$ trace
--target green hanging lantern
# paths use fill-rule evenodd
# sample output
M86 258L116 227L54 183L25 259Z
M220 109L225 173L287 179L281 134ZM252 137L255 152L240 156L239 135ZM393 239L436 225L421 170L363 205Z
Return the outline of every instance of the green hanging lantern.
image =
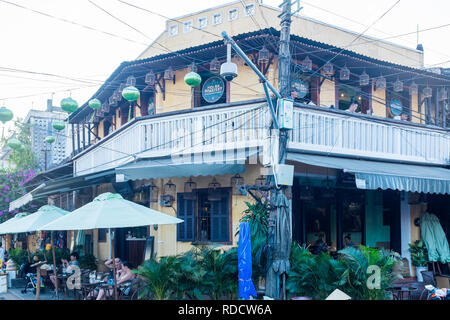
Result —
M8 140L7 145L12 149L17 150L21 149L22 145L22 144L19 140L15 138L12 138Z
M193 87L199 86L202 80L200 75L195 72L191 72L187 74L186 74L184 78L185 83L190 86Z
M138 100L140 96L140 92L139 91L136 87L132 86L127 86L129 87L124 88L122 92L122 94L123 98L127 100L129 102L133 102Z
M78 108L78 104L77 101L76 101L70 97L69 98L65 98L61 100L61 108L65 111L69 113L75 112Z
M100 100L96 99L91 99L88 103L89 107L90 107L95 110L101 108L102 104Z
M58 121L56 121L52 123L52 127L56 130L59 131L64 130L66 126L64 122Z
M44 139L46 140L44 141L50 144L54 143L56 139L52 136L48 136Z
M0 110L0 121L4 123L3 124L13 119L13 115L12 111L4 107L1 107Z

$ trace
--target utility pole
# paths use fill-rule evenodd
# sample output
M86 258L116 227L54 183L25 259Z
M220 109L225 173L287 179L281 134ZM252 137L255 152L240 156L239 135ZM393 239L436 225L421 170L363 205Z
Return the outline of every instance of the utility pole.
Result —
M287 143L290 129L292 131L292 122L293 102L289 100L290 92L290 71L291 65L290 42L290 28L292 15L301 9L299 0L284 0L280 6L283 12L278 16L281 20L281 31L279 53L278 57L279 75L279 90L277 91L228 34L224 31L222 35L226 42L228 48L232 47L236 52L259 77L263 85L272 119L272 131L273 139L270 164L273 170L273 174L270 178L272 181L271 196L272 200L278 197L280 192L286 193L286 186L291 186L294 169L293 166L289 166L285 165L287 152ZM289 252L292 236L292 209L290 204L289 209L289 225L280 232L288 236L288 244L284 243L282 244L275 241L277 228L282 227L277 225L277 208L273 207L270 213L268 231L268 254L267 261L269 269L266 275L266 295L276 299L285 299L285 280L286 274L289 270L289 266L282 271L275 272L272 265L274 261L285 263L289 264ZM273 101L270 95L269 90L274 94L277 100L277 106L273 106ZM292 11L292 3L297 3L298 9L293 13ZM280 180L280 177L284 177L283 181L277 181L276 175ZM229 58L226 64L230 64ZM291 178L285 178L290 175ZM279 152L272 152L274 150Z
M286 274L289 270L289 266L275 273L271 264L276 260L290 258L288 253L286 258L286 243L278 243L280 237L275 234L281 232L290 233L283 235L290 241L287 245L289 248L292 237L292 201L290 201L289 212L289 230L285 230L280 226L276 225L280 222L280 217L276 218L277 211L271 210L269 218L268 234L269 250L268 262L269 268L266 275L266 295L278 299L286 299L286 290L285 286L286 280ZM279 91L282 98L289 98L291 88L290 84L291 64L290 41L290 30L292 19L292 5L294 1L297 5L296 13L301 9L299 0L284 0L280 6L282 11L279 16L281 29L278 59L279 81ZM287 144L290 130L284 126L281 126L278 135L278 151L279 158L273 160L279 162L273 164L273 168L277 165L284 165L286 161L287 151ZM272 183L274 187L271 191L271 196L272 202L276 199L279 192L286 194L286 190L292 196L291 186L281 186L278 188L275 178L275 171ZM279 116L281 111L279 105L277 111Z

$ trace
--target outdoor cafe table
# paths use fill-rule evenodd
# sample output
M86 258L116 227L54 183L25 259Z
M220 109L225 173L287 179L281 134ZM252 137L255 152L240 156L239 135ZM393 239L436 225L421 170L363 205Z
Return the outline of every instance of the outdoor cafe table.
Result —
M93 282L81 282L81 287L82 299L86 299L90 292L96 288L94 287L100 286L100 285L105 282L102 280L96 280Z

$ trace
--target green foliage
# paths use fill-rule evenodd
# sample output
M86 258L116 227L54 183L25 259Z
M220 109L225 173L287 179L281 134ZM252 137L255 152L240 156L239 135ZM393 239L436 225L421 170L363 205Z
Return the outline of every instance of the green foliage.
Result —
M254 283L258 283L258 277L265 277L267 270L267 254L268 230L269 209L267 204L256 203L252 204L245 202L248 208L244 211L244 215L240 222L248 222L250 231L252 255L252 277Z
M140 295L140 299L147 298L160 300L173 299L203 299L205 295L213 299L237 298L238 281L237 250L236 248L223 252L222 250L203 247L199 247L178 256L164 257L160 258L159 261L153 258L144 262L138 269L132 271L145 281L146 285L144 285Z
M162 257L158 262L153 258L144 262L137 270L133 270L133 273L135 273L143 279L147 283L143 287L139 297L140 299L145 298L153 298L157 300L166 300L171 298L172 294L171 286L174 283L172 278L174 274L177 257Z
M291 250L291 269L288 275L287 285L287 290L290 296L308 296L314 299L324 299L336 289L343 291L354 300L379 300L391 298L386 289L392 286L394 280L399 277L393 270L395 265L400 259L399 255L389 251L372 249L362 246L357 249L351 247L339 251L340 257L336 260L325 253L317 256L311 254L306 248L294 243ZM375 273L370 272L369 266L375 266L380 272L380 278L379 287L369 288L368 283L373 278L369 278Z
M37 255L40 261L47 261L47 263L52 264L53 262L52 250L37 250L36 252L31 254L31 257L35 255ZM57 266L61 265L61 259L64 259L69 260L70 256L70 251L67 249L63 249L55 247L55 258L56 264Z
M290 258L291 265L291 269L288 275L288 280L286 286L289 297L300 296L306 296L315 299L323 299L340 286L345 283L345 268L338 262L325 253L316 256L310 253L308 249L304 246L300 246L296 243L292 243Z
M208 248L203 248L200 253L200 260L199 260L201 268L206 272L203 278L205 290L205 294L216 300L235 298L237 298L238 282L238 262L237 247L224 252L218 249Z
M345 275L347 280L342 290L356 300L383 300L391 298L387 289L393 286L393 280L402 277L394 273L394 266L400 259L399 255L389 251L383 250L379 250L361 246L357 249L351 247L341 250L339 259L340 263L346 267ZM380 280L378 288L371 289L368 284L369 278L374 274L367 271L369 266L375 266L379 269Z
M15 170L19 171L28 170L36 170L37 166L37 162L36 155L32 152L31 135L31 129L32 125L23 122L23 119L18 118L18 119L14 121L14 129L10 130L10 134L15 134L17 139L22 143L22 147L18 150L12 150L9 156L9 162L15 166ZM3 138L2 144L4 147L7 143L7 139Z
M170 286L173 288L174 295L176 299L189 299L202 300L205 290L204 278L206 274L198 261L200 255L198 250L193 249L182 255L178 256L174 265L173 275Z
M97 268L97 260L95 256L91 254L83 254L85 255L80 255L79 260L81 270L82 269L96 270Z
M25 250L20 249L22 248L14 248L16 249L9 250L8 253L9 258L13 260L15 264L17 269L19 270L21 265L27 263L28 261L28 252Z
M31 170L18 171L4 170L0 170L0 210L1 222L3 222L10 218L12 218L14 214L18 213L18 210L15 210L9 213L9 204L26 193L24 185L28 182L35 176L35 172Z
M422 240L418 240L413 243L414 244L409 244L409 252L411 253L411 257L412 265L416 267L426 267L428 263L428 252L424 242Z

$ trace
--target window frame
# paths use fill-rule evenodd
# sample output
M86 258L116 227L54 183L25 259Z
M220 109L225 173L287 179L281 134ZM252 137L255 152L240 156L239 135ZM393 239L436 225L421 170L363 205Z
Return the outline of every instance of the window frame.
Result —
M183 33L188 33L193 31L194 24L192 19L190 20L184 21L183 24ZM190 30L186 30L186 25L189 24L190 24Z
M244 16L248 17L250 16L254 16L256 12L256 7L255 3L249 3L244 6ZM252 7L252 14L248 13L248 8L251 7Z
M228 214L228 241L200 241L200 232L198 227L199 209L199 193L208 192L208 189L196 189L195 192L196 195L194 200L193 207L194 210L193 215L193 235L192 240L188 239L186 235L181 240L179 237L179 233L178 228L184 228L185 232L189 226L184 226L184 222L177 225L176 240L178 242L189 242L193 244L213 245L214 244L228 245L232 245L233 241L232 224L232 188L227 187L218 188L222 192L226 192L227 196L226 202L227 200ZM177 217L178 217L184 220L185 214L179 215L178 208L179 202L178 204L179 198L182 202L184 199L184 193L177 193Z
M215 13L217 14L213 14L212 17L212 22L211 20L212 25L218 25L222 23L223 21L222 13ZM216 23L215 21L215 17L219 17L220 19L220 21Z
M228 10L228 21L234 21L239 19L239 12L238 8L234 7L236 8L232 8ZM236 17L235 19L231 19L231 13L232 11L236 11Z
M168 35L172 37L178 35L179 29L179 28L178 24L172 24L174 25L170 25L168 31ZM176 29L175 33L170 32L174 29L175 31Z
M199 17L197 20L198 29L202 30L206 28L207 28L208 24L208 17L206 16L201 16L203 17ZM200 21L204 19L206 22L205 26L202 27Z

